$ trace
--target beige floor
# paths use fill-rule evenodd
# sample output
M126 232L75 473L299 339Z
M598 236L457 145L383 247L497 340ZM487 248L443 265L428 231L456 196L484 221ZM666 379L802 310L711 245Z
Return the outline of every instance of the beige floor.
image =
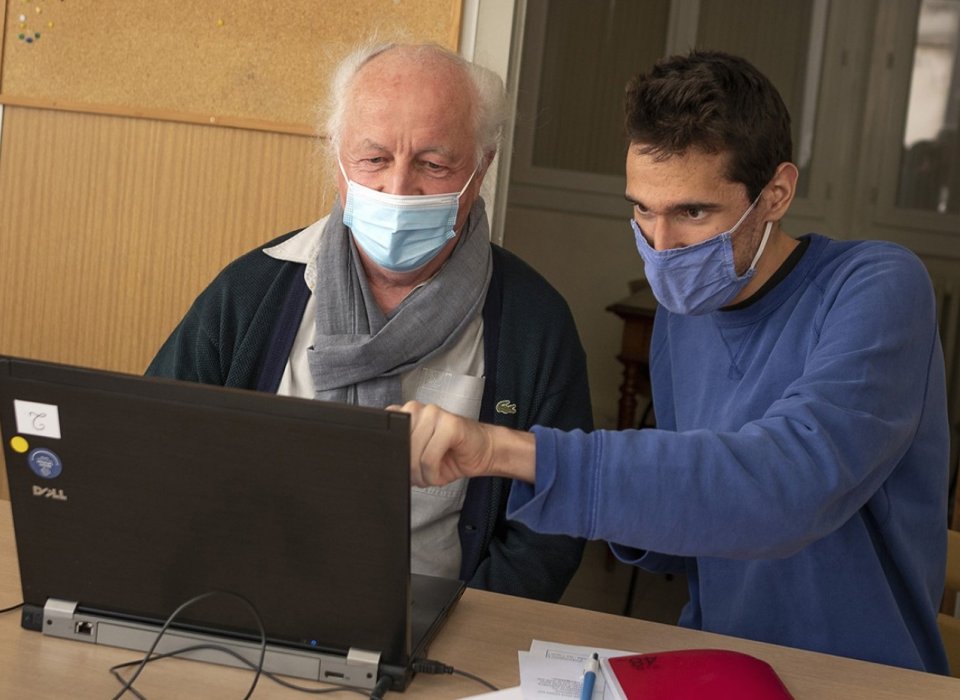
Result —
M581 565L560 602L567 605L623 615L627 609L627 596L632 568L607 555L608 549L604 542L588 542ZM628 612L633 617L675 625L681 609L688 599L688 594L685 576L679 575L670 577L637 570L637 578Z

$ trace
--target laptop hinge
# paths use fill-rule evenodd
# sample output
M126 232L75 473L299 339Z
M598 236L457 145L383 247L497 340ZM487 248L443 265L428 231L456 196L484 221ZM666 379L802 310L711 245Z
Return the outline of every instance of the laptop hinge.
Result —
M346 656L342 658L328 657L323 660L320 671L320 681L364 687L373 687L377 681L380 662L380 653L354 648L350 648Z
M47 635L93 643L96 643L96 625L93 619L87 619L82 615L76 614L77 603L59 599L49 598L44 606L42 632Z

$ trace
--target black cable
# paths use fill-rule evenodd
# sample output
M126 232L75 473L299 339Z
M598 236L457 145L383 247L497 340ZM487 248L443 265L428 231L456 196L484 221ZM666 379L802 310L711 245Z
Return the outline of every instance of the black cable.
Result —
M227 591L211 591L194 597L179 606L166 620L135 671L129 680L123 682L123 686L113 700L118 700L128 691L132 691L139 699L144 700L143 696L133 689L132 685L150 660L161 639L177 616L186 608L198 602L215 595L223 595L236 598L249 608L254 617L260 632L260 655L254 678L244 700L248 700L254 692L262 672L266 649L266 634L259 614L250 601L238 594ZM113 674L119 678L118 674Z
M22 602L15 605L8 607L0 609L0 614L8 613L23 607L24 603Z
M419 659L414 661L412 666L415 671L427 674L456 674L472 680L480 684L493 691L498 691L497 687L480 677L471 673L457 669L438 661L429 659Z
M229 655L257 672L243 700L247 700L252 696L261 675L278 684L298 692L313 694L324 694L343 691L348 691L366 695L364 691L356 688L341 686L325 688L309 688L286 681L271 673L263 670L266 647L266 634L259 614L251 602L238 594L226 591L213 591L193 597L179 606L166 620L142 659L116 664L108 670L122 685L121 691L112 700L117 700L129 691L140 700L147 699L132 686L148 663L197 651L207 650L218 651ZM166 631L181 612L191 605L214 595L225 595L235 597L246 605L252 613L260 631L260 657L255 664L231 648L217 644L197 644L170 652L155 654L155 650ZM496 692L497 687L476 675L430 659L421 659L413 662L412 666L415 671L427 674L457 674L481 684ZM392 677L384 676L379 679L369 695L370 700L382 700L392 683ZM124 680L119 671L134 665L138 666L130 679Z
M454 674L460 675L481 684L490 690L495 691L499 689L491 683L474 674L454 668L452 672Z
M392 679L388 676L384 674L377 682L374 688L369 695L370 700L382 700L387 691L392 683Z
M151 656L148 662L152 662L167 658L174 658L180 655L203 650L219 651L235 658L252 670L256 668L255 664L233 649L217 644L206 643L190 646L175 651ZM342 691L348 691L367 696L366 692L357 688L343 686L339 687L312 688L298 685L285 680L270 672L263 670L262 675L271 681L295 691L310 694L324 694ZM121 669L139 664L139 660L125 662L112 666L109 670L122 684L124 680L118 673ZM130 691L142 700L146 700L132 687Z

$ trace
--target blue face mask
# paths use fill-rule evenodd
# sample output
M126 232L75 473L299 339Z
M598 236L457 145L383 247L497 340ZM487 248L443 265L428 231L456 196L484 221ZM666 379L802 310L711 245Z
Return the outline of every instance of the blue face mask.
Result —
M735 271L732 236L756 205L758 197L731 229L695 245L662 251L655 250L647 241L635 220L631 220L638 250L644 262L645 275L658 302L669 311L679 314L696 315L709 313L725 306L743 289L755 273L755 267L766 245L773 222L767 222L761 243L747 271L739 277Z
M361 185L349 179L340 163L341 171L348 185L343 217L344 224L349 227L356 243L377 265L395 272L411 271L421 267L437 256L449 240L455 236L454 228L459 208L459 200L476 175L476 169L459 193L432 195L398 195L381 192Z

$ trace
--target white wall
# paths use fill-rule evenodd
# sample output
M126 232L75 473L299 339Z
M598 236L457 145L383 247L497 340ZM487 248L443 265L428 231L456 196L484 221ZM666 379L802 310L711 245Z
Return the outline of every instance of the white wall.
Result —
M514 206L508 203L505 221L504 246L536 268L566 299L572 310L586 353L596 428L616 428L622 366L615 358L619 352L623 323L617 316L604 310L606 306L629 295L628 281L642 276L642 262L636 250L633 234L628 224L629 208L624 202L624 216L620 219L587 216Z
M460 42L460 52L462 56L497 73L502 79L513 102L511 106L515 107L519 69L519 53L525 15L525 0L464 0L463 6ZM482 194L486 203L491 232L491 239L500 244L503 240L503 222L505 214L513 140L513 127L511 121L504 134L502 147L484 180Z

